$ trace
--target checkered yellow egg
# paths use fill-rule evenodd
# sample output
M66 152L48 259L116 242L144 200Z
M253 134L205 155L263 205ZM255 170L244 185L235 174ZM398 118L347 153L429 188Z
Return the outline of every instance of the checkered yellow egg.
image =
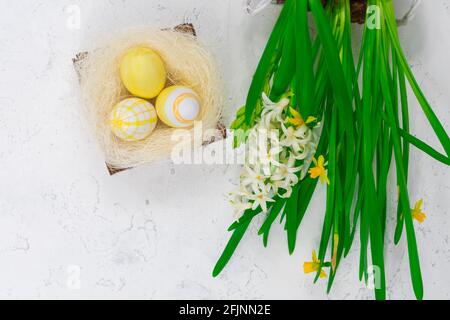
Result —
M145 100L137 98L129 98L120 102L114 107L110 117L110 123L113 134L124 141L135 142L146 139L154 130L158 122L156 111L152 104Z
M156 52L149 48L143 47L135 47L126 52L121 61L120 66L120 74L122 82L128 91L133 95L141 98L150 99L156 97L164 88L166 81L167 75L164 63L161 58Z
M191 127L198 118L200 114L201 106L200 108L199 96L191 88L180 86L173 86L167 88L161 92L156 101L156 108L159 119L167 125L174 128L182 128Z

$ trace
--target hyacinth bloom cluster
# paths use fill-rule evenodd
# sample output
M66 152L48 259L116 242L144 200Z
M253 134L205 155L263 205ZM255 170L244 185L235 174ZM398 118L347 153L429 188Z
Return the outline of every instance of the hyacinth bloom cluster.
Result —
M246 159L242 175L241 175L239 188L232 193L232 203L235 209L235 213L239 218L249 209L256 210L260 208L263 212L267 212L269 203L273 203L275 197L288 198L292 195L293 187L305 176L304 163L310 162L316 150L317 135L316 133L318 126L312 129L308 125L314 122L315 118L310 118L306 122L302 120L300 114L290 106L291 97L288 95L276 102L271 101L264 93L262 99L262 110L260 119L250 131L248 137Z

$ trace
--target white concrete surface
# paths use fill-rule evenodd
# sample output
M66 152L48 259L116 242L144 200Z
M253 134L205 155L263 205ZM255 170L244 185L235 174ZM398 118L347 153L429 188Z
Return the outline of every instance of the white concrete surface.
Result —
M357 280L358 245L342 265L333 292L327 297L324 283L312 284L313 278L302 273L302 264L318 244L323 213L323 189L316 197L302 228L296 253L288 256L285 235L279 227L274 229L268 250L262 247L261 239L255 235L255 226L245 238L227 269L217 280L211 277L212 268L228 238L226 230L234 218L226 196L237 182L240 169L234 166L175 166L168 162L138 168L113 177L108 176L98 147L79 111L77 82L70 60L77 52L94 48L95 38L134 25L172 26L184 21L193 22L198 29L199 37L216 55L223 69L227 101L226 120L230 120L235 109L242 104L262 47L279 9L272 7L251 18L242 13L240 0L78 0L68 1L30 0L0 1L0 213L0 298L113 299L189 298L202 299L246 298L289 299L370 299L374 295ZM450 174L446 167L413 150L410 188L412 200L424 198L428 220L417 228L425 287L425 298L449 299L450 295L450 257L449 240ZM413 21L401 30L401 39L417 78L446 128L450 133L450 61L450 0L425 1ZM404 241L394 249L390 236L386 255L389 298L413 299ZM413 131L432 143L436 143L416 102L411 98ZM80 8L81 28L75 28L71 17ZM408 1L397 1L403 9ZM389 189L395 195L395 181Z

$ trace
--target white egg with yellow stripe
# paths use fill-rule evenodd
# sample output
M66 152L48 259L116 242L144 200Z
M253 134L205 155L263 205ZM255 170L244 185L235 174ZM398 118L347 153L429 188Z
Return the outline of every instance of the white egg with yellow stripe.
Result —
M200 99L196 92L187 87L181 86L171 86L162 91L158 97L156 103L157 114L160 120L172 128L185 128L193 126L194 123L199 117L201 109L200 103Z
M129 98L120 102L114 107L110 117L110 123L113 134L122 140L129 142L134 142L146 139L155 129L158 120L156 110L152 104L145 100L137 98Z

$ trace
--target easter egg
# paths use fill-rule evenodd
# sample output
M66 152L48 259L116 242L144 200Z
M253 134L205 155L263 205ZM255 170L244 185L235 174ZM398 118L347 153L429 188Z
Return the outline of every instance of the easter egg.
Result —
M142 140L148 137L154 130L157 124L157 116L155 108L152 104L145 100L137 98L129 98L120 102L114 107L110 117L110 121L111 129L115 136L116 136L122 140L130 142L134 142Z
M129 50L123 57L120 64L120 73L121 79L125 87L132 95L147 99L155 98L163 89L165 85L167 75L164 63L159 55L150 48L142 47L136 47Z
M173 86L167 88L161 92L156 101L156 108L159 119L167 125L174 128L184 128L192 126L199 116L200 112L200 106L199 97L196 92L189 88L181 86Z

